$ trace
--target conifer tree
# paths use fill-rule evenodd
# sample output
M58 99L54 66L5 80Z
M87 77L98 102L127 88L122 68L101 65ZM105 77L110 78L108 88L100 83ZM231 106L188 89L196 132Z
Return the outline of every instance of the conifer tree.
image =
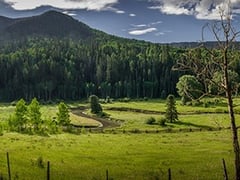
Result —
M165 113L166 120L170 122L171 123L172 123L178 120L178 113L176 107L176 103L174 95L170 95L172 94L168 95L166 105L167 105L166 114Z

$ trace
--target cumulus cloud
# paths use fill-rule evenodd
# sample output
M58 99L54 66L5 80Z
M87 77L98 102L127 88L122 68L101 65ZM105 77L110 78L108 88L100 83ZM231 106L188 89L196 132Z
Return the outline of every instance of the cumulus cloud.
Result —
M157 30L156 28L146 28L148 29L135 30L129 31L129 34L132 35L143 35L154 31L158 31Z
M112 5L118 3L118 0L30 0L32 1L26 0L5 0L5 2L12 6L14 9L19 10L34 9L41 6L47 5L62 9L79 9L96 10L98 11L103 10Z
M219 19L219 15L220 9L224 9L225 10L227 9L227 5L229 0L151 0L155 5L148 8L151 9L159 9L162 13L169 14L182 15L180 14L189 15L193 15L198 19ZM233 8L236 7L240 7L240 0L231 0ZM233 9L235 10L233 12L237 13L237 9Z
M137 14L132 14L134 13L128 15L131 17L135 17L136 15Z

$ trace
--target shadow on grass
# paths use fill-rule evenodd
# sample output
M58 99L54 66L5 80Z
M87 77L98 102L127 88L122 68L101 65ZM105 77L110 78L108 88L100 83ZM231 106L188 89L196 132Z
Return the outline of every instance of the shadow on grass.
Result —
M177 121L177 122L172 123L176 125L181 125L194 127L204 129L211 129L215 127L204 125L200 125L188 122Z

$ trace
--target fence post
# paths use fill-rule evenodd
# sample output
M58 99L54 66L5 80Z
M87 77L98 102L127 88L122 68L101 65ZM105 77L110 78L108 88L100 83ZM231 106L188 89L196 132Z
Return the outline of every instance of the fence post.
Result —
M48 160L47 165L47 180L50 180L50 162Z
M173 179L171 177L171 169L169 167L168 172L168 180L169 180Z
M2 172L0 175L0 180L4 180L3 177Z
M110 179L109 178L108 170L106 170L106 180Z
M227 171L226 164L224 159L222 159L224 172L224 180L228 180L228 176Z
M11 173L10 166L9 153L7 151L7 160L8 172L9 180L11 180Z

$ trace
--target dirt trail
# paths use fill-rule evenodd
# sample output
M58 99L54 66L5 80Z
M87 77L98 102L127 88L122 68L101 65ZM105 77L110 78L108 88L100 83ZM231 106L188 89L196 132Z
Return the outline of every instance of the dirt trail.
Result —
M116 122L111 121L103 118L95 117L88 115L85 113L84 114L85 107L81 107L79 108L71 108L71 112L76 115L79 116L95 120L101 123L103 125L99 127L95 127L98 128L111 128L118 127L121 125Z

